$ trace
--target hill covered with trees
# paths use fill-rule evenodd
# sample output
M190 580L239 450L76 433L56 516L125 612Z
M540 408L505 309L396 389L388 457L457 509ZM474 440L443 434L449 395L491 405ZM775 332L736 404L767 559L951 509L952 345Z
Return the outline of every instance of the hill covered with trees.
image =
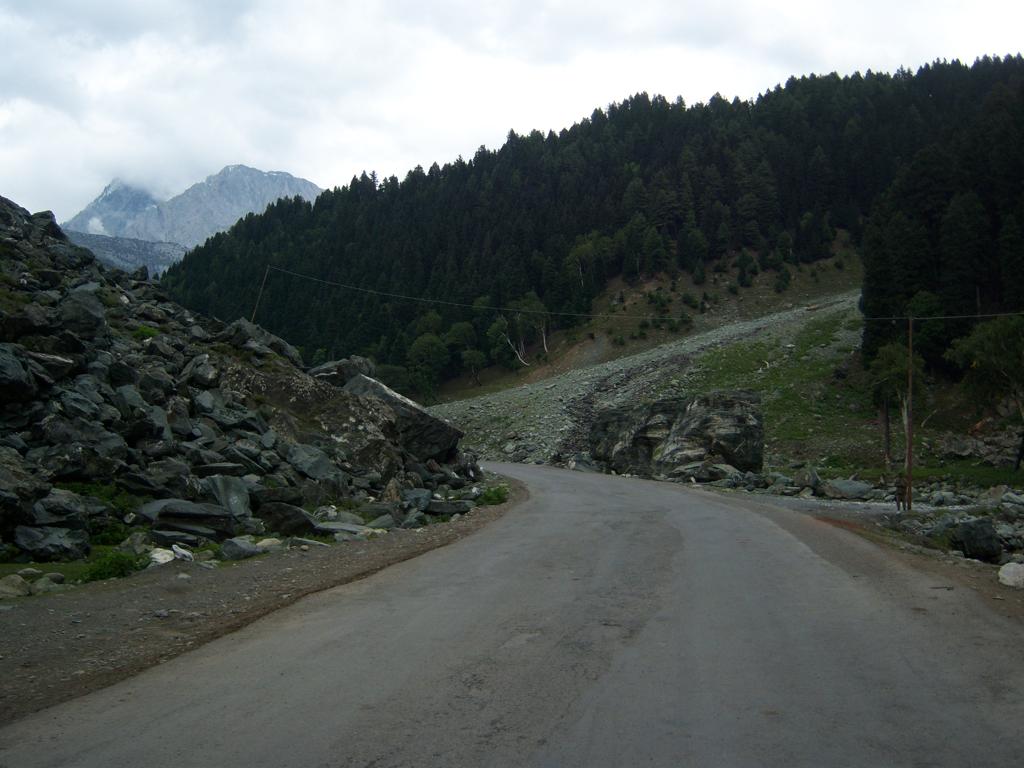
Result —
M846 229L865 254L864 307L870 316L940 308L933 314L1022 306L1021 254L1024 59L981 59L972 66L941 61L912 72L796 77L751 101L713 99L693 106L642 93L594 114L560 133L511 134L497 151L481 147L472 158L410 171L403 180L364 174L310 202L285 199L212 238L167 272L164 283L177 301L228 320L251 313L267 264L377 293L339 289L271 271L256 320L305 350L307 358L370 354L420 394L429 394L440 379L492 363L514 364L530 344L543 344L547 330L572 324L613 276L626 279L686 269L699 284L710 269L730 270L741 287L755 270L775 270L778 290L786 288L789 264L813 262L830 255L837 229ZM868 324L864 339L869 354L901 331L889 324ZM933 334L943 349L962 328L944 326ZM421 297L445 303L428 304L381 294Z

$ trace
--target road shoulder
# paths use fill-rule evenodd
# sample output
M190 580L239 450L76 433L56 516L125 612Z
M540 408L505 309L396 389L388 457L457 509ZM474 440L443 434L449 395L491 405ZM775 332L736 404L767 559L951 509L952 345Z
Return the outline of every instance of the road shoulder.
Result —
M310 594L365 578L383 569L467 537L529 498L525 484L505 477L511 491L510 500L498 506L479 507L457 521L435 524L419 530L397 530L377 539L266 555L214 570L179 561L126 578L87 584L67 592L4 602L15 607L0 612L0 724L10 723L27 715L118 682L243 627Z

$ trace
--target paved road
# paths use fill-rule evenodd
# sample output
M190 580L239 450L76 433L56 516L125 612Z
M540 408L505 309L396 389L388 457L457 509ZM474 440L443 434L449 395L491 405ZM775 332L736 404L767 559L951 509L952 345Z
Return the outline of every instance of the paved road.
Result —
M793 512L676 486L523 466L501 466L529 485L533 498L471 538L392 568L363 581L325 592L124 683L46 711L0 731L0 766L162 767L479 766L1019 766L1024 742L1024 650L1020 624L998 616L974 594L908 568L883 550L849 533Z

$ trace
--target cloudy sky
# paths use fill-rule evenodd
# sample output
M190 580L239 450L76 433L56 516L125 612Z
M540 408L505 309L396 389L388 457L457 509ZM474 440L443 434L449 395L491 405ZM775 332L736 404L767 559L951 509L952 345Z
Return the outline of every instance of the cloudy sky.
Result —
M691 2L687 0L583 0L496 2L485 0L151 0L0 0L0 193L33 210L52 209L62 221L80 210L115 175L168 197L230 163L292 172L325 187L343 184L363 169L401 177L412 167L472 155L478 146L499 147L509 130L559 129L639 90L703 102L716 92L748 99L796 74L913 68L938 58L972 61L980 55L1019 52L1024 8L1021 2L918 0L863 0L833 4L816 0Z

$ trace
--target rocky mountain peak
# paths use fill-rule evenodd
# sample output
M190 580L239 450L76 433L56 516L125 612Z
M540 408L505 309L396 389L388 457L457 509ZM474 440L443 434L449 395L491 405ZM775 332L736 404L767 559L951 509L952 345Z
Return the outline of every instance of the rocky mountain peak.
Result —
M101 194L79 213L63 225L67 229L96 235L121 236L131 220L159 204L159 200L148 191L115 178L104 189Z
M213 234L226 229L248 213L261 212L271 203L282 197L299 196L313 200L322 190L311 182L281 171L267 172L239 164L227 166L220 171L193 185L177 196L161 201L145 190L117 179L112 180L95 200L63 225L69 231L154 242L171 243L190 248L202 243Z

